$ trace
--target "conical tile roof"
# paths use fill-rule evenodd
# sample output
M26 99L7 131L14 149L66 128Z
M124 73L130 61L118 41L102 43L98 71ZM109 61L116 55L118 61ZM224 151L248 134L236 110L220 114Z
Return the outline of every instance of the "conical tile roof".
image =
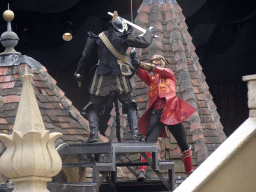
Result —
M137 56L141 61L145 61L155 54L161 54L171 63L168 67L173 70L177 79L177 96L194 106L197 110L184 124L188 135L188 141L193 150L193 164L195 168L201 163L226 139L220 119L218 114L207 84L193 44L192 39L187 30L187 26L181 9L175 0L144 0L138 11L135 23L140 26L146 29L153 25L156 37L150 47L146 49L137 49ZM55 132L59 132L63 133L62 142L82 142L89 135L87 122L73 106L71 101L66 98L64 92L56 85L56 81L48 74L46 69L42 66L40 70L31 70L30 73L34 74L33 85L36 96L46 129ZM5 104L0 109L0 133L11 133L16 115L21 92L22 84L20 77L26 64L22 64L15 66L0 66L0 94ZM159 138L160 150L160 157L164 160L173 160L175 163L175 170L176 174L181 176L185 175L179 148L175 140L168 131L168 138ZM132 78L133 90L133 96L137 103L140 110L140 116L144 113L148 105L147 86L136 76ZM120 109L122 127L127 128L122 131L123 138L129 138L127 127L126 117L122 114ZM109 122L109 128L105 135L109 135L111 127L115 126L115 121L112 117ZM114 116L114 110L110 113ZM136 30L135 33L141 33Z
M140 61L146 61L152 56L156 54L162 55L170 62L169 68L174 71L177 81L177 96L190 104L198 110L184 123L188 137L188 143L192 146L193 154L193 164L195 168L203 162L226 138L222 125L210 92L198 58L195 52L195 48L192 42L192 38L188 32L184 16L180 7L175 0L143 0L134 23L146 29L152 26L154 31L158 38L154 38L153 43L146 49L137 49L137 56ZM167 138L160 138L159 144L161 149L160 156L162 160L173 160L175 163L175 169L176 175L185 176L180 150L173 136L169 132ZM148 104L148 88L137 76L132 79L133 85L133 95L139 107L141 115L145 112ZM135 30L139 35L142 32Z
M81 115L79 111L73 106L71 101L66 97L64 92L56 85L56 81L48 74L46 68L42 66L36 70L29 69L30 73L34 75L32 83L36 97L45 126L50 132L61 132L63 135L59 142L83 142L89 134L88 123ZM16 116L22 89L22 82L20 78L26 66L30 67L26 64L19 64L21 65L9 66L0 66L0 95L4 101L4 105L0 109L0 133L11 134L14 123Z

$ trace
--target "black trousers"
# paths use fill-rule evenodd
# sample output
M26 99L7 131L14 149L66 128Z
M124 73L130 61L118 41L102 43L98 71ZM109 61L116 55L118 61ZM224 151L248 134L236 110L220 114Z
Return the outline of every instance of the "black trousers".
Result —
M146 138L147 143L148 142L157 142L158 138L161 133L161 132L165 125L164 124L160 122L161 114L162 114L162 110L156 110L151 114L149 126ZM183 152L189 149L189 146L187 140L187 136L186 131L183 125L183 123L178 123L180 124L172 125L166 125L171 133L173 135L177 142L182 152Z
M114 91L110 91L108 95L106 96L99 96L91 95L90 102L83 108L82 113L85 117L87 117L90 110L91 111L92 110L97 112L97 113L100 117L99 125L100 129L100 133L104 135L106 130L108 126L108 122L111 116L110 114L113 107L113 103L115 98L117 98L123 105L123 114L127 114L128 121L130 130L133 132L135 131L138 132L137 129L138 129L137 124L137 106L136 102L132 99L131 93L127 93L119 94L118 92ZM90 120L89 123L90 125Z
M132 102L135 102L132 99L131 93L118 94L116 91L111 91L109 95L105 96L99 96L91 95L90 102L91 100L92 104L100 105L104 104L108 106L111 106L113 102L115 96L123 105L126 105Z

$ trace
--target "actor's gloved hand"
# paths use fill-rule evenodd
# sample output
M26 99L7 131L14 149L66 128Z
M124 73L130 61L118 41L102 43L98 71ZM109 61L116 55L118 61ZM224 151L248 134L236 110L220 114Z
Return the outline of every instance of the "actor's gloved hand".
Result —
M146 32L145 34L152 36L153 38L156 37L157 37L154 33L152 29L154 27L150 27Z
M152 28L149 28L146 32L146 33L153 34L154 34Z
M132 49L130 52L131 63L136 71L137 70L140 68L141 63L136 57L136 53L135 49Z
M132 48L130 52L130 57L131 59L135 59L136 57L136 53L135 48Z
M139 66L143 69L148 70L146 71L150 71L154 70L155 66L156 68L156 65L148 63L141 62L141 66Z

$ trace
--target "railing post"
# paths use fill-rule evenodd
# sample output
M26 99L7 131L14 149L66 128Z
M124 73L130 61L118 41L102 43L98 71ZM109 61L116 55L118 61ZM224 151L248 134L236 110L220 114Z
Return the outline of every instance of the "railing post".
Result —
M256 117L256 75L246 75L248 76L243 76L242 79L243 81L247 82L248 90L248 100L249 116L252 117Z

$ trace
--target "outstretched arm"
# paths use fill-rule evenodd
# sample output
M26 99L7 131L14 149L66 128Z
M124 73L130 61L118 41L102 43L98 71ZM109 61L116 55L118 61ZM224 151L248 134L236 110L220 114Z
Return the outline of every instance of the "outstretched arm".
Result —
M153 30L147 30L147 32L142 36L138 36L133 34L129 34L127 37L125 41L129 48L130 47L143 48L147 48L152 42L154 35L152 31Z
M131 63L134 68L136 71L136 75L143 81L148 85L149 85L151 81L151 77L148 73L148 72L143 69L143 65L142 62L140 62L136 56L136 52L135 49L132 49L130 53Z
M148 85L151 83L151 77L146 70L142 69L139 69L136 73L137 76L144 82Z
M168 68L163 68L158 66L154 68L153 71L153 72L158 74L163 77L172 79L172 80L176 82L176 79L174 74L172 70Z

